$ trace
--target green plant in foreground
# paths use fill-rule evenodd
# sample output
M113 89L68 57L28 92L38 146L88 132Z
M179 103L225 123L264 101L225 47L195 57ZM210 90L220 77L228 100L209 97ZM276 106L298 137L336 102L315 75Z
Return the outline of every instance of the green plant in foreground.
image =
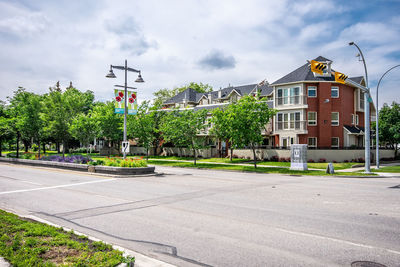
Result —
M109 245L102 242L94 242L90 240L85 236L76 235L73 231L67 232L60 228L22 219L13 214L0 210L0 255L6 259L14 266L115 266L123 262L131 262L135 259L131 257L124 257L122 252L114 249Z

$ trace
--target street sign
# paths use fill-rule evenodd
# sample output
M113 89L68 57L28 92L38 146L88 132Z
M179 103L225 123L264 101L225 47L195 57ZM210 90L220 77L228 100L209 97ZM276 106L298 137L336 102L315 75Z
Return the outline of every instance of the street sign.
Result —
M129 141L124 141L122 142L122 146L121 150L122 148L122 153L129 153L130 149L130 146Z

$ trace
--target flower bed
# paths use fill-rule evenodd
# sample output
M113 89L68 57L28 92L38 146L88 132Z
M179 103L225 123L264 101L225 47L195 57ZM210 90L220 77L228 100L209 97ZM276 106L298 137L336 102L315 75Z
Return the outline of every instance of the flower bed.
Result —
M90 165L94 165L95 166L100 165L104 166L119 167L136 168L143 167L147 167L147 163L145 160L141 159L137 159L131 158L127 159L117 158L106 158L104 159L99 159L95 161L91 161L87 163Z
M72 163L83 164L87 164L92 161L92 159L85 157L81 155L77 155L67 156L63 157L59 155L52 155L50 156L44 156L40 158L40 160L49 161L61 162Z

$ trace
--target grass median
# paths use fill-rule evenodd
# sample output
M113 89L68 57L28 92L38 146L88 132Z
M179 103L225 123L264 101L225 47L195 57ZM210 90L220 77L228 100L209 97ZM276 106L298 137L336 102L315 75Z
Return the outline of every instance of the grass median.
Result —
M114 266L124 262L133 262L134 258L128 257L124 257L122 252L114 249L109 245L102 242L97 242L89 240L86 236L77 235L72 231L68 232L56 227L19 217L13 214L0 210L0 255L10 262L14 266Z
M267 173L276 173L292 175L302 175L325 176L337 176L335 175L344 176L366 176L366 174L357 172L339 172L332 175L328 174L324 171L320 170L296 171L288 168L282 167L271 167L259 166L258 168L254 168L252 165L247 166L231 164L218 164L206 163L198 162L195 166L192 162L174 161L166 161L154 159L149 159L149 164L160 165L164 166L181 167L193 168L206 169L229 170L236 171L248 172ZM367 176L373 176L376 174L371 174Z

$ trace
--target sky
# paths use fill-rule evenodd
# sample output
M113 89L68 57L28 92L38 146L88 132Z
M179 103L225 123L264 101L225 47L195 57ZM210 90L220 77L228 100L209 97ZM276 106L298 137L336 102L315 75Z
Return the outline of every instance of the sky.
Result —
M179 87L192 82L202 82L210 85L216 90L230 85L235 86L257 83L265 79L271 83L320 55L332 60L332 68L351 77L364 75L363 63L355 56L359 53L356 48L347 44L353 40L362 50L367 66L370 86L374 102L377 82L385 71L400 63L400 0L362 0L344 1L322 0L277 1L257 0L235 1L217 0L114 1L20 0L8 1L0 0L0 100L4 100L20 86L36 93L45 93L59 81L62 88L68 87L70 81L81 91L92 90L99 101L113 100L114 84L124 84L124 73L120 70L114 70L117 79L105 79L111 65L123 65L126 58L129 67L140 70L145 83L135 83L137 73L128 73L128 86L137 87L139 100L149 100L153 98L153 93L159 89ZM379 106L393 101L400 102L400 67L386 74L379 87Z

